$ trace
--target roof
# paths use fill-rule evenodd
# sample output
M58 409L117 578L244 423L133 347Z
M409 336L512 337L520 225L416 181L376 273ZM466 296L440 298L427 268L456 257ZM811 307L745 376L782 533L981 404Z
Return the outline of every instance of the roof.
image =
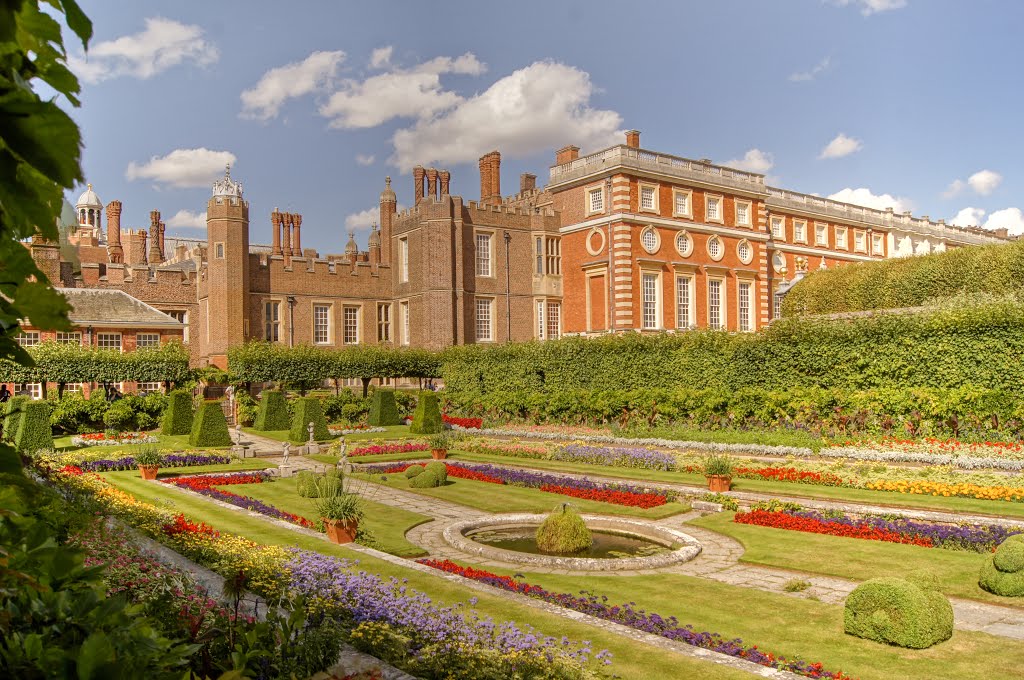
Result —
M91 207L102 208L103 206L97 195L93 190L91 184L88 184L86 191L79 196L76 207Z
M122 291L113 289L62 288L58 291L68 300L72 307L69 317L72 323L77 326L130 327L139 327L154 328L158 327L183 329L184 325L168 315Z

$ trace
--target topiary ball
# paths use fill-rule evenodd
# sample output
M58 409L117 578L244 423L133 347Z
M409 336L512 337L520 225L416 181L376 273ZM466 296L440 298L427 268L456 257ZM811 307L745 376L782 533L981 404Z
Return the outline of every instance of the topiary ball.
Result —
M926 576L918 576L908 580L893 577L872 579L863 583L852 591L846 600L844 611L844 630L848 634L906 648L923 649L950 638L953 630L953 610L947 598L933 588L934 579Z
M568 554L577 553L590 547L593 543L592 533L576 510L564 504L552 512L537 529L535 537L538 548L545 552Z
M420 465L413 465L405 470L404 474L406 478L411 479L419 475L424 471L424 467Z
M1009 537L999 546L995 552L983 565L980 573L979 582L980 587L995 594L1008 597L1024 597L1024 534L1018 534Z
M439 481L439 485L444 485L447 481L447 467L443 462L437 461L433 461L425 465L425 470L433 472Z
M410 480L410 488L431 488L439 486L440 482L434 470L425 470Z

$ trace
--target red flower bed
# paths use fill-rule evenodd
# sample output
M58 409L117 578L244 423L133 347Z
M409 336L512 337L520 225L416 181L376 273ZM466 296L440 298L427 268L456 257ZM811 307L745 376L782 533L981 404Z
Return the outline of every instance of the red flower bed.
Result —
M611 503L619 505L643 508L651 508L663 505L667 502L665 497L661 495L610 490L594 489L578 489L573 487L545 484L539 487L541 491L569 496L584 499Z
M255 484L264 482L264 476L261 474L232 474L230 475L208 475L189 477L179 479L173 478L163 479L159 481L180 486L184 486L196 491L203 489L208 489L216 486L220 486L240 484Z
M414 443L390 444L375 445L356 448L348 453L348 457L356 457L374 455L428 451L430 448L428 444L420 442Z
M71 465L67 465L60 469L61 473L69 474L77 476L84 474L84 470L77 466Z
M218 538L219 534L213 527L202 522L193 522L189 520L182 514L178 514L172 523L162 525L162 529L167 535L190 534L204 535Z
M748 467L737 467L734 472L735 476L741 477L767 479L778 481L805 483L829 486L845 486L844 480L837 475L814 471L800 470L790 467L767 466L758 468Z
M836 522L830 522L817 519L797 516L781 511L752 510L744 513L737 513L734 518L734 522L739 523L820 534L913 545L924 547L934 547L930 538L909 536L886 530L867 526L852 525Z
M442 414L443 422L453 425L468 429L482 429L482 418L469 418L450 416Z
M452 477L497 484L505 484L504 480L490 475L460 467L446 464L447 476ZM384 470L385 474L402 473L416 463L406 463L389 467Z

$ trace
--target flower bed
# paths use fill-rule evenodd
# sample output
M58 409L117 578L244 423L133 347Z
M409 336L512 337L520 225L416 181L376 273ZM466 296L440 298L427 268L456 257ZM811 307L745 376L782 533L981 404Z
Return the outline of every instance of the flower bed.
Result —
M267 482L270 476L265 472L241 472L237 473L202 475L161 479L161 482L174 485L244 509L289 522L306 528L315 529L315 525L304 517L282 510L257 499L223 490L216 487L240 484L257 484Z
M697 631L690 625L681 625L676 617L665 617L634 608L633 603L611 606L606 603L606 599L585 591L578 595L548 591L541 587L513 580L512 578L469 567L464 567L449 560L420 559L419 563L503 590L518 593L585 614L694 646L746 660L767 667L790 672L812 678L830 678L834 680L850 680L850 676L838 671L826 670L821 663L809 663L799 659L789 659L761 650L756 645L748 646L738 639L727 639L718 633Z
M348 452L348 457L356 457L387 454L420 452L430 450L429 444L423 442L408 442L396 444L376 444L368 446L358 447Z
M555 460L578 462L599 465L642 469L663 470L668 471L676 468L676 459L672 454L648 448L617 448L590 446L575 444L571 444L555 450L551 458Z
M157 436L149 435L143 432L126 432L122 433L92 433L73 436L71 439L71 444L76 447L110 446L132 444L139 444L156 443L158 440Z
M360 425L346 426L328 425L328 431L333 436L340 436L353 434L379 433L388 431L383 427L376 427L359 424Z
M160 467L185 467L206 465L227 464L232 461L232 457L228 455L204 454L163 454L161 458ZM80 462L78 466L85 470L92 472L104 472L135 469L137 465L133 456L128 456L115 459L103 459Z
M483 422L482 418L469 418L450 416L446 414L442 414L442 418L443 422L452 425L465 429L481 429Z
M459 449L466 452L505 456L529 459L549 459L551 455L548 447L544 445L532 445L515 443L501 440L488 440L468 438L464 441L459 443Z
M999 485L987 486L971 483L957 483L935 482L923 480L880 480L865 482L864 488L875 490L895 491L901 493L951 497L963 497L987 500L1000 500L1018 502L1024 502L1024 487L1014 487Z

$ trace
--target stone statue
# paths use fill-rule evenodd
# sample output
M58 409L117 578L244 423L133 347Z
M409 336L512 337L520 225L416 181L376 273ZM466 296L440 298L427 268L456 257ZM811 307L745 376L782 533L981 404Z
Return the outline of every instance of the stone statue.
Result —
M240 448L242 441L242 427L240 423L236 423L235 427L236 443Z
M285 442L283 446L283 461L284 465L288 465L290 455L291 451L291 446L290 442Z
M312 445L315 444L314 437L314 431L315 427L313 422L310 422L307 427L307 429L309 436L308 444Z

